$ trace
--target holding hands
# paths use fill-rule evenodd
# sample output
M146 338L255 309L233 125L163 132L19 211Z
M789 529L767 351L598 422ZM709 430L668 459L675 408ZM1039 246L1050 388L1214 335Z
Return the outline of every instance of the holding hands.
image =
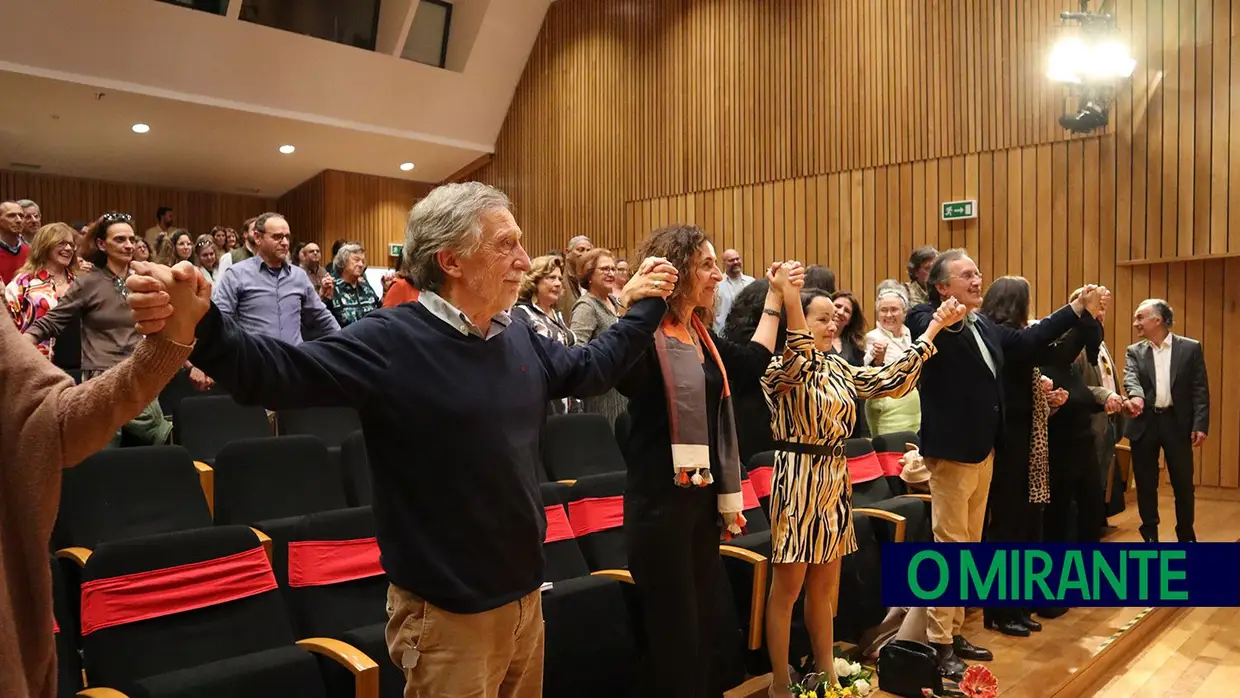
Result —
M947 297L934 312L930 326L938 329L954 325L964 319L968 313L967 307L962 304L954 297Z
M125 281L130 292L128 300L139 332L145 335L161 333L168 340L186 345L194 343L196 325L210 307L211 285L189 261L181 261L173 267L147 262L131 262L132 273Z
M799 293L804 284L804 266L798 261L787 261L780 263L773 263L768 270L766 275L772 291L778 293L785 299L791 296L799 303Z
M634 301L652 297L668 298L675 289L679 277L676 268L665 259L652 257L644 260L625 285L621 295L621 304L625 307L629 307Z

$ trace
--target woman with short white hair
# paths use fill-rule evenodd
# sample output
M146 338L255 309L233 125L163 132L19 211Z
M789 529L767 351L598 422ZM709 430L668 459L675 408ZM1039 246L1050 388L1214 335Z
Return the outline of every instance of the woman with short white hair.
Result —
M887 280L879 285L876 301L877 327L865 334L865 366L881 366L897 362L904 353L912 349L913 339L911 333L904 323L909 307L909 300L902 284L893 280ZM901 398L875 398L865 402L866 417L872 434L877 435L905 431L917 432L920 427L921 414L919 393L916 388Z
M381 306L380 298L364 277L367 268L365 250L359 243L347 243L340 248L334 258L334 267L337 271L333 279L334 290L332 296L327 302L328 308L335 317L342 328L358 320Z

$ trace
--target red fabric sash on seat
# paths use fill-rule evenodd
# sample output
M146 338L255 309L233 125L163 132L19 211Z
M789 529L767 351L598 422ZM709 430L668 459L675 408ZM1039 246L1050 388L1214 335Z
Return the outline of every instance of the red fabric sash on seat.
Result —
M871 452L864 455L847 459L852 483L859 484L875 480L884 474L877 454Z
M623 523L623 496L612 496L608 497L587 498L570 502L568 506L569 517L574 533L579 537L620 527Z
M54 616L53 618L53 625L52 623L53 630L53 634L59 634L60 632L60 628Z
M758 498L765 498L771 496L773 472L773 466L763 466L749 469L749 478L753 485L754 491Z
M155 570L90 581L81 585L81 636L98 630L222 604L277 589L276 580L262 546L225 557Z
M575 535L566 510L562 505L545 506L547 526L544 544L547 544L574 538Z
M297 541L288 543L288 575L290 587L301 587L324 586L377 576L384 574L380 561L380 551L375 537L361 539L312 541Z
M751 479L742 480L741 489L743 501L743 511L748 511L760 507L760 503L753 483Z
M877 455L883 475L888 476L898 476L902 473L903 467L900 461L904 454L903 453L879 452Z

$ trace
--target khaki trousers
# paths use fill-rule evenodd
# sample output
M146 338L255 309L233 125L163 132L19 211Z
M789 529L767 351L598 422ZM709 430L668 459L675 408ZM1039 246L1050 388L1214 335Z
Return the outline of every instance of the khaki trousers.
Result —
M957 543L980 542L984 524L989 490L993 472L993 450L981 463L968 463L928 457L923 460L931 475L929 483L932 497L932 525L935 541L943 543ZM951 644L955 635L960 635L966 610L961 607L929 607L927 634L930 643Z
M518 600L492 610L476 614L454 614L434 606L408 591L390 584L387 599L388 622L385 635L390 657L405 675L404 698L541 698L543 679L544 629L540 589Z

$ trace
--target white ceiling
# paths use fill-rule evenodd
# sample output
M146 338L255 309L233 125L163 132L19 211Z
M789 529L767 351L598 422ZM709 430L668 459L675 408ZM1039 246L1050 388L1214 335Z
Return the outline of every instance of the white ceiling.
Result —
M239 20L232 11L241 0L231 0L228 18L150 0L0 0L6 15L21 18L0 46L0 169L14 169L13 162L38 165L41 172L209 190L278 196L325 168L433 182L442 180L492 150L550 0L455 0L447 70L398 58L402 40L415 16L418 0L382 0L379 31L381 50L370 51ZM150 124L151 132L140 137L128 129L136 121ZM293 156L280 155L276 149L286 143L298 147ZM415 162L416 168L408 174L397 169L400 162Z
M39 165L39 172L108 180L277 197L326 168L437 183L479 156L476 151L250 112L179 101L0 71L0 94L9 96L0 102L0 169L21 169L13 163ZM131 131L133 123L147 123L152 129L142 136ZM286 143L297 147L292 155L282 155L277 149ZM413 162L416 168L408 173L398 169L402 162Z

